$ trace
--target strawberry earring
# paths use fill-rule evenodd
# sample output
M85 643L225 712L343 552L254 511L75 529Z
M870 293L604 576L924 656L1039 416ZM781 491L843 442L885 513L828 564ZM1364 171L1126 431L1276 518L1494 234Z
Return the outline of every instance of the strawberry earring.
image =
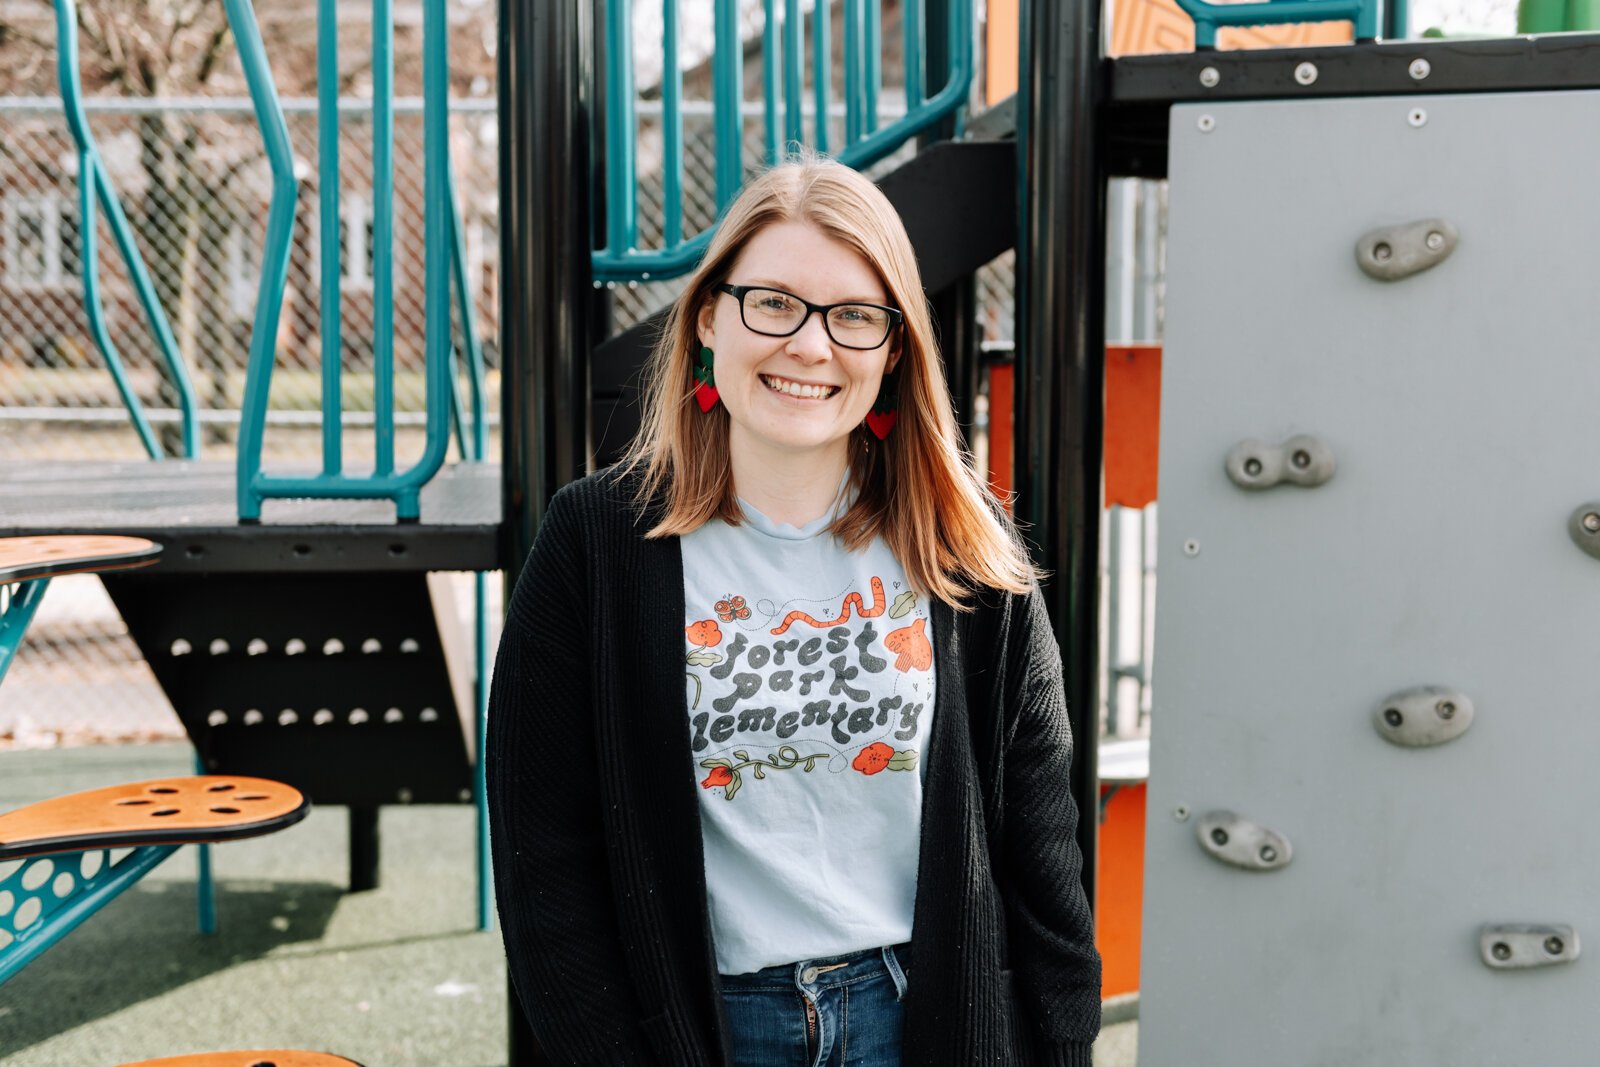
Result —
M897 421L897 393L895 377L891 374L885 374L881 381L879 394L865 420L866 425L879 441L887 440Z
M713 351L708 347L702 346L699 351L697 362L694 371L694 394L702 413L708 413L718 402L719 394L715 384L713 365Z

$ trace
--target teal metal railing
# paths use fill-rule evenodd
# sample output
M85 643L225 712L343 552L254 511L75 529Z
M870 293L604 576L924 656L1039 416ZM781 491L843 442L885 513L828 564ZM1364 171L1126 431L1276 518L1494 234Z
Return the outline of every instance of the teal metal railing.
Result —
M1177 0L1178 5L1194 20L1197 50L1215 48L1218 27L1229 26L1236 27L1334 21L1348 21L1353 24L1355 37L1360 41L1378 38L1382 13L1380 0L1259 0L1242 3L1213 3L1206 0Z
M67 121L77 152L78 207L81 274L86 318L93 341L106 364L143 447L152 459L166 458L129 379L124 363L108 329L99 283L96 202L104 212L147 323L159 351L181 415L182 456L191 459L199 455L198 405L192 381L118 198L90 130L82 104L76 0L54 0L57 34L58 81Z
M858 169L879 161L908 141L956 113L967 100L973 76L972 0L949 0L945 24L934 31L945 35L950 71L942 89L930 99L924 97L925 28L922 0L907 0L902 6L905 110L888 121L882 113L882 0L840 0L842 35L844 141L831 145L828 121L833 111L833 39L830 0L816 0L810 15L812 101L808 139L804 88L806 14L799 0L763 0L765 21L760 40L766 163L777 162L788 145L808 145ZM594 278L602 282L637 281L676 276L693 268L710 242L712 229L685 238L683 208L682 78L678 61L679 0L662 0L663 68L661 77L663 197L662 246L640 248L638 213L640 175L634 147L639 130L632 50L632 0L614 0L606 5L606 227L604 247L593 255ZM738 0L713 0L715 46L712 61L715 146L715 196L719 216L744 183L743 57Z
M465 340L475 435L483 435L483 360L466 276L463 243L448 152L448 60L445 0L423 0L423 63L426 415L423 454L411 468L397 471L394 450L394 97L393 0L373 0L373 234L372 245L375 462L370 474L345 470L342 436L339 204L340 200L337 0L319 0L317 36L321 271L322 470L311 476L276 476L261 471L264 430L292 239L298 184L284 115L251 0L224 0L272 173L272 193L241 417L238 463L238 509L241 522L258 521L266 498L385 498L393 500L401 522L419 519L421 489L445 461L452 418L464 457L468 451L458 392L458 361L451 344L451 288L455 289Z

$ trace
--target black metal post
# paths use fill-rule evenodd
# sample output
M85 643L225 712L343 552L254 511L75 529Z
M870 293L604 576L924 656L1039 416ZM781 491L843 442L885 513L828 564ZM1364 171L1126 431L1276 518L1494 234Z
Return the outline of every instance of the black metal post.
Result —
M380 854L379 821L380 809L376 806L351 805L348 809L349 881L350 891L355 892L377 889L379 883L379 860Z
M590 198L590 136L595 48L591 0L500 0L498 85L501 207L502 459L504 552L507 601L533 542L545 508L559 486L583 475L590 461L588 357L593 345ZM508 979L510 1067L532 1067L548 1063L532 1034Z
M1062 654L1075 747L1071 783L1079 809L1078 840L1084 856L1084 884L1091 906L1094 902L1098 799L1098 583L1104 362L1105 163L1098 124L1106 77L1099 49L1102 13L1098 0L1033 0L1024 8L1019 103L1021 233L1018 250L1016 412L1017 513L1033 543L1036 561L1051 575L1044 588Z
M559 486L585 474L589 461L588 355L593 346L589 134L593 72L593 12L589 0L543 0L538 4L501 0L499 97L502 261L501 323L503 352L502 420L503 495L508 583L513 583L531 545L545 506Z
M939 344L958 425L968 449L972 448L976 405L979 388L980 329L978 316L976 275L967 275L932 297L930 301L938 334Z

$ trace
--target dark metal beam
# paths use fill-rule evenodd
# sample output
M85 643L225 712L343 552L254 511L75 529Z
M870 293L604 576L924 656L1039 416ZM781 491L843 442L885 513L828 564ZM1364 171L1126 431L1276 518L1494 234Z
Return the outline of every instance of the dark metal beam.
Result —
M501 0L499 103L501 174L503 511L506 534L507 581L512 584L531 546L546 504L561 485L585 474L589 460L588 354L593 346L589 132L594 55L592 6L585 0L543 0L538 4Z
M1600 88L1600 34L1560 34L1483 40L1416 40L1295 48L1133 56L1107 61L1109 88L1105 121L1110 173L1158 179L1166 175L1168 112L1173 103L1389 95L1427 95L1473 92L1535 91ZM1309 85L1295 72L1305 63L1316 69Z
M1105 176L1099 129L1106 68L1100 58L1101 6L1093 0L1034 0L1025 11L1020 104L1022 235L1019 245L1016 339L1016 508L1039 564L1050 575L1043 587L1062 655L1074 744L1072 789L1079 807L1078 841L1084 857L1083 881L1091 906L1094 902L1098 799L1098 598L1104 348Z

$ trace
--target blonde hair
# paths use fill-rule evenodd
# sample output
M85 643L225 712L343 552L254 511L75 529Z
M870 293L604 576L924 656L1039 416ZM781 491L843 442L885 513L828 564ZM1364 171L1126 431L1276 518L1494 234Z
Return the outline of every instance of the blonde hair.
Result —
M775 222L802 222L857 252L874 268L904 320L897 366L898 417L891 435L881 443L863 427L853 433L850 476L857 493L853 504L828 528L851 551L882 537L916 590L964 610L968 596L982 588L1024 593L1038 575L1014 531L962 450L928 308L910 242L897 212L875 185L852 169L812 154L772 168L750 182L728 211L687 287L671 308L645 376L641 427L622 462L621 471L642 470L641 503L665 491L665 513L647 537L682 536L716 517L736 526L742 521L729 462L729 417L722 404L703 414L694 401L694 359L699 350L698 317L753 236Z

